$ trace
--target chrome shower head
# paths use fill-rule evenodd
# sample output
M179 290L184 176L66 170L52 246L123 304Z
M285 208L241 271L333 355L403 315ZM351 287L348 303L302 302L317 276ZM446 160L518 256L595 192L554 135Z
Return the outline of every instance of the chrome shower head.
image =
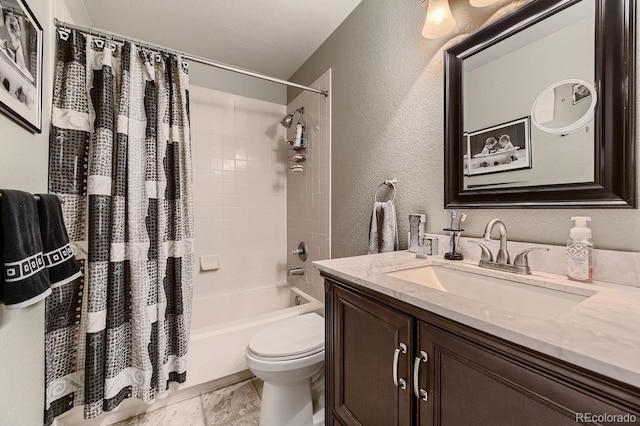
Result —
M294 115L297 113L304 114L304 107L301 107L286 115L280 122L281 125L286 128L290 128L292 124Z
M292 124L293 117L293 113L290 113L281 120L280 123L283 127L288 128L290 128Z

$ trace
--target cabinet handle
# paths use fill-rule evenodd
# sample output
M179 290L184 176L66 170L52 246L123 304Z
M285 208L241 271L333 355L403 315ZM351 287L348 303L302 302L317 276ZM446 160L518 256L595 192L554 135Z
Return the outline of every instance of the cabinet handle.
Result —
M394 350L393 367L393 377L394 385L402 389L406 389L406 382L404 379L400 379L400 385L398 378L398 370L399 354L401 353L405 354L407 351L407 347L405 343L400 343L399 347Z
M420 389L419 384L419 370L421 361L427 364L428 360L428 355L425 351L420 351L420 356L416 357L414 363L413 383L414 387L414 393L416 397L425 401L428 401L428 393L425 389Z

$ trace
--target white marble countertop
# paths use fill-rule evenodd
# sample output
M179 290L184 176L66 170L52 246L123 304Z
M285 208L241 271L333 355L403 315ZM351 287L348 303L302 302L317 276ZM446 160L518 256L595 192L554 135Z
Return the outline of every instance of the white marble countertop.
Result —
M388 253L327 260L312 262L317 269L340 279L354 283L479 330L631 385L640 388L640 288L594 281L590 284L575 283L561 276L543 272L532 271L532 275L525 276L482 268L468 261L447 261L440 255L424 260L416 259L415 254L405 251ZM590 296L567 311L549 320L527 316L460 296L383 274L392 271L429 265L439 265L522 283L572 292Z

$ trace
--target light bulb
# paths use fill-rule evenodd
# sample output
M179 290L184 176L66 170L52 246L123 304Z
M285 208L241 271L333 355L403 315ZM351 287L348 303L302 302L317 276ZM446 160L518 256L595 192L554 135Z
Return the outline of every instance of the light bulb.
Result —
M469 0L471 6L478 7L483 7L488 6L497 2L499 0Z
M441 37L452 31L456 23L452 15L449 7L448 0L429 0L427 7L427 14L424 26L422 30L422 34L425 38L432 39Z

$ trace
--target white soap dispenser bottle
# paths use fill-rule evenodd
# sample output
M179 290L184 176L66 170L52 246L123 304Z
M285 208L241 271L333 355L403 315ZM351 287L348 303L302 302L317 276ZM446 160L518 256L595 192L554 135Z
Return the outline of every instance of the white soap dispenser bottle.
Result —
M593 245L591 229L587 227L587 222L592 219L589 217L582 217L578 216L570 218L575 222L575 226L570 230L570 235L567 244L567 275L569 279L582 282L589 283L592 281L592 265Z

